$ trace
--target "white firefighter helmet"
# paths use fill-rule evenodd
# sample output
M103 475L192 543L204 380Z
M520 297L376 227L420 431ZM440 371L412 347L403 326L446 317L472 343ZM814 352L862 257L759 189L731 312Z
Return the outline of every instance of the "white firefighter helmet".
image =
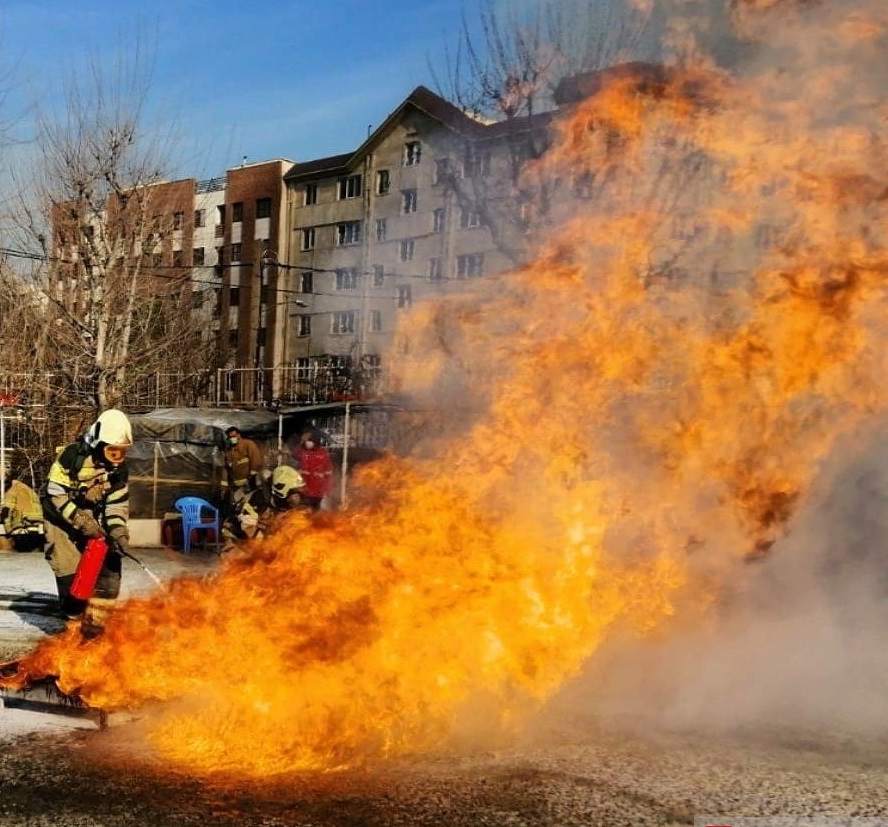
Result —
M289 495L298 493L299 490L305 486L305 482L302 476L298 470L288 465L281 465L274 470L271 476L271 490L273 496L282 500L286 499Z
M86 437L86 443L96 452L102 454L107 461L116 466L122 464L126 456L126 452L133 443L131 424L127 416L121 411L117 409L109 409L100 414L88 431Z

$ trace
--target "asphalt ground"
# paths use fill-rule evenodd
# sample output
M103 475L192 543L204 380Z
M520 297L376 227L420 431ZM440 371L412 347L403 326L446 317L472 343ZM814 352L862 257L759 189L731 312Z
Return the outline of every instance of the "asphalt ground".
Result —
M571 714L574 702L567 695L556 699L531 727L508 745L471 745L354 771L245 782L200 779L172 771L147 757L137 763L127 748L126 723L101 730L93 719L29 710L0 708L0 827L180 827L187 824L220 827L421 827L630 827L694 825L695 816L719 816L705 823L728 824L738 817L769 819L822 817L824 827L888 824L888 743L878 739L861 740L827 732L775 727L754 732L656 731L630 721L619 727L588 714ZM0 553L0 650L3 660L28 651L36 642L62 628L64 621L54 616L53 577L41 553ZM213 570L219 559L209 551L186 555L170 549L142 549L133 553L162 580ZM136 563L124 562L123 596L150 593L157 585Z
M29 650L44 637L61 631L66 623L57 613L57 598L54 576L41 551L27 552L0 551L0 662L11 659ZM170 548L156 547L152 548L133 548L131 553L162 581L190 574L199 574L213 569L218 564L219 556L208 550L198 549L188 555ZM134 561L124 558L121 592L121 599L149 593L158 587L155 581Z

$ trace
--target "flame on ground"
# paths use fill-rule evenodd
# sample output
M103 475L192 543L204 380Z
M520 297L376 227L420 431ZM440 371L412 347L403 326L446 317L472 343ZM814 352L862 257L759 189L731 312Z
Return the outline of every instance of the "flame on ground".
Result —
M764 552L787 529L793 512L832 446L885 406L886 225L885 102L868 69L885 47L886 11L873 3L849 16L842 5L794 4L795 40L790 58L818 72L802 76L763 59L730 76L702 62L648 77L619 73L566 118L552 152L531 171L531 181L580 182L590 197L557 227L529 266L479 284L477 293L417 308L402 331L401 387L445 412L420 457L385 459L361 471L349 513L289 519L278 534L227 561L216 577L174 582L166 593L129 603L111 618L104 638L84 644L73 630L42 645L23 663L28 675L59 674L61 688L105 709L151 706L151 740L167 759L196 772L222 771L257 776L296 770L328 770L445 745L460 715L483 700L508 730L579 670L611 631L629 622L642 631L658 628L675 613L704 612L739 559ZM736 5L745 22L790 4L763 1Z

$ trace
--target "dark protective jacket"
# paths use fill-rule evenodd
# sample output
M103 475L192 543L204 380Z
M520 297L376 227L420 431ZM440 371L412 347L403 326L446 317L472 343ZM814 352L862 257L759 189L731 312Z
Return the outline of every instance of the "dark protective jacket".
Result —
M93 461L89 446L82 439L62 449L50 469L46 482L41 491L40 501L45 519L65 531L79 547L86 540L75 525L75 513L82 509L90 512L106 534L111 537L128 536L129 503L128 472L126 464L109 469Z

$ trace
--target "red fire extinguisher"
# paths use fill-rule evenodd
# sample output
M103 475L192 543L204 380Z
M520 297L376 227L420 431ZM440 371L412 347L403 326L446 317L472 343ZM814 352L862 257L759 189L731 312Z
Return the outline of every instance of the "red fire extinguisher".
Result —
M108 545L104 537L95 537L88 540L75 573L69 592L76 599L86 601L92 596L99 573L103 566L108 549Z

